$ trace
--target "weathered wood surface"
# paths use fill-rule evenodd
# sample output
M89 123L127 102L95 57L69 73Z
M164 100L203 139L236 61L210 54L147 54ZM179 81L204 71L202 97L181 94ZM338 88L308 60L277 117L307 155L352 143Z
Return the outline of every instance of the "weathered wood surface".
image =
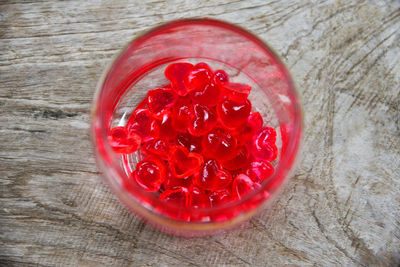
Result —
M111 265L119 266L168 265L243 265L266 266L292 265L311 266L394 266L400 263L400 127L399 123L400 77L400 1L241 1L228 0L212 1L70 1L64 2L19 0L0 2L0 265L86 266ZM303 152L297 169L275 204L238 229L209 238L187 239L163 234L139 222L110 192L99 177L88 136L90 102L97 81L104 67L121 47L142 31L169 20L194 16L207 16L231 21L251 30L270 44L286 62L297 84L304 103L305 125Z

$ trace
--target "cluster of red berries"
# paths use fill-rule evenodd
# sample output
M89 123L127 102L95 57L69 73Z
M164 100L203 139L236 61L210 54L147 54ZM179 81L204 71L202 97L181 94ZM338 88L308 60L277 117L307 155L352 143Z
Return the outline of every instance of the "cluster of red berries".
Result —
M131 115L125 127L116 127L110 130L109 137L110 144L116 153L129 154L141 149L144 159L137 164L131 178L146 191L157 192L161 201L168 202L187 207L213 207L239 199L256 188L274 172L274 167L269 163L277 158L276 133L272 127L263 127L263 120L259 112L252 112L252 103L247 99L252 87L244 84L231 83L226 72L222 70L213 71L205 62L194 65L187 63L173 63L166 68L165 75L170 82L167 86L149 91L146 97Z

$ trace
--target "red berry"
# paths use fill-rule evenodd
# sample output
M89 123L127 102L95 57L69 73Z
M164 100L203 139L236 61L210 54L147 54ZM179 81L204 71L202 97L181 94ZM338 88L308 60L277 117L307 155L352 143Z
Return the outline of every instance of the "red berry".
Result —
M151 113L148 109L136 109L132 114L129 119L127 123L127 128L129 133L133 132L137 134L141 137L143 142L145 142L153 138L151 136L150 134L151 130L151 125L154 120Z
M209 84L212 81L213 73L210 67L205 63L197 63L186 75L184 81L185 86L188 91L192 91L203 90L205 86Z
M232 199L232 198L230 190L226 189L221 189L223 190L213 191L209 194L209 196L210 202L212 207L215 207L220 206L233 200Z
M200 172L196 173L193 177L193 183L198 186L206 190L218 190L226 188L232 181L232 177L230 173L222 169L216 160L212 159L208 159L210 160L205 161L204 165Z
M177 144L185 147L191 152L201 153L201 137L193 136L188 133L178 134L176 141Z
M179 207L187 207L190 205L189 200L189 192L187 188L183 187L176 187L173 189L169 189L164 191L159 197L159 199L163 202L165 202L170 203Z
M195 153L189 152L185 147L181 146L175 146L171 148L169 163L170 167L173 175L178 178L184 178L190 176L199 171L203 163L203 159L202 155Z
M191 124L188 129L189 133L195 136L201 136L205 134L211 130L216 125L217 121L216 115L214 111L210 108L204 105L199 104L195 104L193 107L193 112L194 110L193 116L191 122Z
M189 189L189 193L190 203L191 207L196 208L200 208L209 207L210 205L210 200L208 196L205 191L196 186L192 185L191 185Z
M129 134L125 127L118 126L111 129L110 133L108 137L109 142L114 152L119 153L125 154L129 154L133 153L138 150L141 144L141 137L133 132Z
M148 156L155 155L160 157L163 159L167 159L169 155L169 146L168 142L164 139L155 139L147 142L142 145L141 152L144 154Z
M160 160L154 157L148 157L140 162L136 165L136 169L133 174L136 181L144 190L149 191L158 191L161 185L164 181L166 177L166 167L164 163Z
M172 107L177 97L175 93L172 90L168 89L155 89L150 91L149 90L147 100L148 98L148 106L149 110L153 113L155 117L161 119L163 115L163 113L165 113L168 108Z
M233 181L232 186L232 191L234 198L239 199L243 198L246 195L258 187L258 184L254 182L247 176L243 174L239 174Z
M253 156L258 159L263 159L268 161L272 161L276 159L278 153L277 148L275 144L276 140L276 132L273 128L269 127L264 127L259 130L254 136L252 141L251 148L250 150Z
M221 128L215 128L203 137L202 143L203 151L204 155L210 157L214 158L218 160L225 160L232 157L235 151L237 142L235 137L229 132L225 129Z
M192 106L189 99L187 98L182 98L177 101L172 109L172 113L173 125L174 126L176 131L181 132L186 132L190 124L190 122L192 115Z
M194 103L197 103L209 106L216 106L220 99L220 88L212 83L209 84L205 85L206 86L202 89L196 90L190 92L190 95Z
M218 84L219 83L225 83L229 82L229 77L227 73L223 70L216 70L214 74L214 82Z
M245 171L245 174L252 179L252 181L259 183L261 183L272 175L274 171L274 167L267 161L263 160L257 160L259 161L254 161L250 163L250 164Z
M176 187L184 187L189 188L192 183L192 178L190 177L182 178L178 178L174 177L172 173L169 170L166 178L163 184L164 190L173 189Z
M184 78L190 69L192 69L193 65L189 63L174 63L172 64L171 64L166 68L164 73L166 77L171 83L173 89L178 95L183 96L187 94L187 91L184 84Z
M248 164L249 158L249 154L248 149L244 146L240 146L236 151L236 153L233 158L230 159L222 163L222 165L225 169L230 170L236 170L240 169L244 167Z
M217 112L220 119L223 125L228 128L237 128L245 123L251 111L251 101L247 100L241 103L231 101L231 100L226 99L218 104L217 108Z

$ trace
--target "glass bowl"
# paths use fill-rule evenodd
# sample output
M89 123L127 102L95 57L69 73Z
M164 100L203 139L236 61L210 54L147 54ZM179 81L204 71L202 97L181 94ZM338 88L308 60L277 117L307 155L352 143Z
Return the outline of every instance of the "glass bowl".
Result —
M155 28L131 41L120 53L105 71L98 83L92 109L91 131L97 162L103 178L118 198L133 212L152 226L169 233L186 236L200 236L209 235L231 227L249 218L275 195L287 177L296 157L302 133L302 120L301 109L294 85L287 70L278 57L264 42L244 29L228 23L211 19L185 19L171 22ZM248 84L253 87L249 97L253 105L253 110L259 111L267 125L273 127L277 130L278 159L274 161L275 173L255 190L239 200L216 207L206 208L188 208L171 205L161 202L153 193L145 192L133 182L130 176L141 156L140 152L124 155L114 153L107 139L110 128L125 125L130 115L146 95L149 90L169 84L163 73L167 65L176 62L188 62L192 63L205 62L214 69L223 69L228 73L232 82ZM175 219L168 214L190 214L186 216ZM189 218L201 218L202 219L193 221Z

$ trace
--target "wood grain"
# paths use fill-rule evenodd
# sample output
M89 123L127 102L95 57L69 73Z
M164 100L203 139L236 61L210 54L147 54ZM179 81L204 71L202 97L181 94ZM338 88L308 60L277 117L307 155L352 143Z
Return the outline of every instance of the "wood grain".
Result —
M19 1L0 1L0 266L126 266L169 265L190 266L283 266L395 266L400 264L400 108L400 1L241 1L229 0L207 1ZM88 138L90 104L96 83L104 67L121 47L144 30L169 20L196 16L217 18L236 23L252 31L271 45L287 64L303 98L306 128L298 168L274 205L238 229L212 237L188 239L163 234L141 223L113 196L99 177Z

